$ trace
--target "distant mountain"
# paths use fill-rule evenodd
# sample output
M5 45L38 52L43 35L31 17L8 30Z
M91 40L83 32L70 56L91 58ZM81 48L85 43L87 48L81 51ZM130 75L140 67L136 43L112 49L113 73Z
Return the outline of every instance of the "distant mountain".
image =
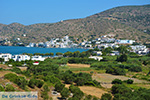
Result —
M100 13L81 19L77 19L67 20L55 23L43 23L30 25L26 26L18 23L13 23L8 25L0 24L0 38L7 38L11 40L13 40L16 38L21 38L21 41L25 43L34 42L47 41L54 37L62 37L66 35L68 35L76 42L90 39L98 37L105 34L113 34L118 38L122 38L133 39L137 41L138 42L145 42L150 41L150 5L146 5L142 6L126 6L113 8ZM22 35L24 34L28 35L25 37Z

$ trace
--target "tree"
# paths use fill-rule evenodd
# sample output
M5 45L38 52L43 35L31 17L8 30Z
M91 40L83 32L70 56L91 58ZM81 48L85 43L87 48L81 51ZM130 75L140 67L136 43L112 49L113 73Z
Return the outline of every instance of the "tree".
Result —
M34 88L36 84L36 80L32 78L32 80L31 78L28 84L29 87Z
M43 54L46 56L47 56L51 55L48 53Z
M122 81L119 79L114 79L112 82L112 84L122 84Z
M127 88L125 85L121 84L116 84L112 86L112 94L119 94L117 93L124 95L127 93L130 93L130 95L132 91L130 90L132 89Z
M73 97L75 98L79 98L76 100L80 99L79 100L84 96L84 93L80 90L81 89L76 86L72 85L70 85L69 89L71 92L72 94L73 92Z
M106 69L106 73L108 73L116 75L125 75L126 73L124 69L116 67L109 67L107 68Z
M59 56L64 54L60 52L57 52L56 55Z
M69 51L63 54L65 55L62 56L67 57L72 57L73 53Z
M130 79L128 79L127 82L127 84L133 84L134 81Z
M54 56L54 53L51 53L48 55L53 56Z
M141 72L142 70L141 66L137 66L133 65L127 70L134 72Z
M62 98L66 98L69 97L70 94L69 89L64 87L60 94L61 94Z
M40 80L36 80L36 85L39 89L40 88L43 86L44 82Z
M58 82L57 84L56 82L55 89L56 91L61 92L65 86L65 85L60 82Z
M122 62L126 62L127 60L127 55L125 54L123 54L119 57L117 57L117 61Z
M19 76L18 76L15 82L16 84L17 82L17 84L20 88L25 89L28 81L23 77Z
M84 100L91 100L92 98L92 96L91 95L87 95Z
M80 51L77 51L73 52L73 57L79 57L80 55Z
M0 62L4 62L4 59L2 58L0 58Z
M76 82L78 86L83 86L86 81L86 79L82 77L77 77Z
M0 91L4 91L4 87L0 85Z
M98 100L98 98L97 97L93 97L93 100Z
M112 97L111 94L107 93L105 93L101 96L101 100L111 100Z
M123 54L127 53L128 51L126 46L121 45L121 46L117 48L118 51Z
M41 97L45 100L48 100L49 96L47 92L46 91L42 91L41 93Z
M53 75L48 75L42 79L45 79L43 80L54 84L61 81L56 77Z

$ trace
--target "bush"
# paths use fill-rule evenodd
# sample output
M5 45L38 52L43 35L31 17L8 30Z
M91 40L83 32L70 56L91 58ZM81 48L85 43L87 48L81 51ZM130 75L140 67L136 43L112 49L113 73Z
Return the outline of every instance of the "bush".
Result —
M125 85L121 84L116 84L112 86L112 94L119 94L117 93L124 95L127 93L130 93L130 95L132 91L130 90L132 89L127 88Z
M24 77L18 76L15 82L20 88L25 89L27 84L28 84L28 82Z
M70 63L76 63L87 64L91 64L95 62L99 62L97 60L88 58L71 58L67 61Z
M42 91L41 93L41 97L45 100L48 100L49 96L47 92L46 91Z
M112 82L112 84L122 84L122 81L119 79L114 79Z
M111 100L112 97L111 94L107 93L105 93L101 96L101 100Z
M127 84L133 84L134 81L130 79L128 79L127 82Z
M43 80L54 84L61 81L56 77L53 75L48 75L42 79L45 79Z
M125 75L126 74L125 70L120 68L114 67L108 67L110 68L106 68L106 73L108 73L116 75Z
M60 82L58 82L57 84L56 82L55 89L56 91L61 92L65 86L65 85Z
M141 72L142 70L143 69L139 66L133 66L129 68L129 71L136 72Z
M15 91L15 89L12 85L8 84L7 84L5 88L5 91Z
M9 80L13 82L15 82L18 76L17 75L12 73L7 73L9 74L5 74L4 77L4 78Z
M0 85L0 91L4 91L4 87Z
M36 80L36 85L39 89L40 88L43 86L44 82L40 80Z
M62 98L66 98L69 97L70 94L69 89L64 87L60 94L61 94Z
M43 87L44 91L48 92L49 90L49 89L48 85L44 85Z
M92 98L92 96L91 95L87 95L84 100L91 100Z
M28 81L23 77L15 75L17 74L7 73L9 74L5 74L4 77L4 78L9 80L17 84L20 88L25 89L25 88L28 83Z
M73 85L70 85L69 89L73 94L73 98L79 98L75 100L80 100L84 95L84 93L80 90L81 89Z
M119 57L117 57L117 61L120 62L126 62L127 60L127 56L128 55L124 54Z
M36 84L36 79L32 79L34 78L30 79L30 80L28 84L29 87L34 88Z
M12 69L10 70L18 74L22 74L22 71L19 69L21 68L15 67Z

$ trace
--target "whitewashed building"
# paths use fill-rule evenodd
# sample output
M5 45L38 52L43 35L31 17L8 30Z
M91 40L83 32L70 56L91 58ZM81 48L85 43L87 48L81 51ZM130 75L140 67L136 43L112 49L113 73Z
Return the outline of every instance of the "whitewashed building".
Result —
M134 40L116 40L116 42L114 43L119 44L132 44L136 41Z
M40 61L44 61L46 59L41 56L35 55L36 56L32 56L31 60Z
M12 56L12 59L15 61L21 61L30 60L30 56L26 55L16 55Z
M95 56L91 56L88 58L94 59L99 61L103 59L103 57Z
M98 56L102 55L102 52L100 51L93 51L93 53L94 53Z
M4 53L6 54L0 54L0 58L3 58L5 62L6 61L10 61L8 60L11 59L12 55L8 53Z
M134 52L138 54L145 54L149 53L149 49L145 47L147 46L144 45L137 45L133 46L129 46L132 48L132 52Z

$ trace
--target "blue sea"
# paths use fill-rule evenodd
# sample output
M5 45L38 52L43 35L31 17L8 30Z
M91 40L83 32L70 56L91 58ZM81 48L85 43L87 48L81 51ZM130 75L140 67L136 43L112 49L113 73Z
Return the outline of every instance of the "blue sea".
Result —
M13 55L17 54L28 53L33 53L31 54L38 53L50 53L51 52L55 54L58 52L64 53L68 51L73 52L77 51L84 52L82 51L87 51L88 49L74 48L44 48L30 47L24 47L10 46L0 46L0 53L9 53Z

